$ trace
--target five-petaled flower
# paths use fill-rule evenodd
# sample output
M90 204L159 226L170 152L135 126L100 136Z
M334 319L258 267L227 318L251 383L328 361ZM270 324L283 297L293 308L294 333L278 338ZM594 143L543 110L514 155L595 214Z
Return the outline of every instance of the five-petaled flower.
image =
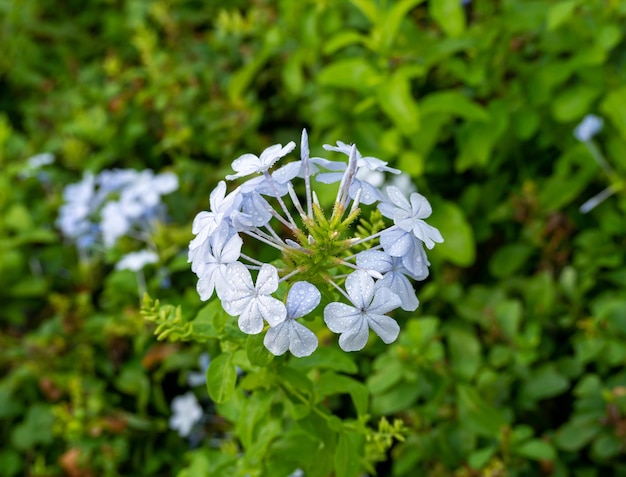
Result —
M259 271L257 278L256 285L253 284L250 272L243 264L236 262L229 265L225 274L227 285L223 292L223 305L226 312L233 316L239 316L238 322L240 330L247 334L259 334L263 329L263 320L267 321L271 326L276 326L285 320L286 314L285 304L270 295L278 289L278 274L275 267L265 263Z
M319 305L321 297L319 290L309 283L304 281L300 281L293 284L287 296L286 305L286 320L270 328L265 335L264 342L266 348L276 355L282 355L289 349L294 356L301 357L310 355L317 348L318 342L316 335L310 330L295 320L312 312Z
M333 302L327 305L324 310L324 320L331 331L341 334L338 345L345 351L357 351L362 349L367 342L370 328L387 344L394 342L399 333L399 326L395 320L385 314L401 305L401 299L388 288L382 287L376 289L374 281L365 270L358 270L347 277L345 286L351 305L339 302Z

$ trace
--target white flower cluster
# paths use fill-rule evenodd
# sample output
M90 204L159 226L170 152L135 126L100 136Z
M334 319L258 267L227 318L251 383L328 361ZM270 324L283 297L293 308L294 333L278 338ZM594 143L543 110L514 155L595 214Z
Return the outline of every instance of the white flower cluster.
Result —
M431 215L431 206L424 196L414 191L407 199L398 187L390 186L383 190L368 181L372 172L400 174L380 159L362 156L354 145L337 142L337 146L324 145L325 150L339 152L349 157L347 163L309 157L308 138L304 130L301 142L301 158L276 168L276 162L294 150L295 143L272 145L259 156L244 154L232 163L235 174L226 176L227 181L255 175L227 194L226 182L221 181L210 195L210 210L201 212L195 217L192 230L195 236L189 247L189 263L198 277L197 290L202 300L207 300L216 294L228 314L238 317L239 328L246 334L259 334L269 325L263 344L275 355L282 355L288 350L297 357L310 355L318 346L317 336L298 320L312 313L324 299L323 318L330 331L340 334L339 345L344 351L357 351L365 346L371 329L386 343L394 342L400 332L397 322L386 314L397 308L413 312L419 304L410 279L423 280L428 274L428 262L423 246L430 248L444 240L439 231L423 221ZM371 212L378 206L380 222L389 219L383 228L355 236L353 226L363 206L368 206ZM252 238L280 252L280 259L272 264L262 262L243 252L244 238ZM312 179L325 184L339 183L332 214L326 217L311 186ZM284 200L288 197L295 210L291 211ZM333 301L333 296L345 298L346 302ZM286 231L287 237L282 237L279 231ZM257 273L255 281L250 271Z
M57 225L65 236L74 241L80 250L85 250L101 244L106 248L112 248L122 236L133 234L144 235L151 230L152 223L163 215L163 207L161 203L161 196L175 191L178 187L178 179L174 173L164 173L156 175L150 170L141 171L117 169L103 171L95 176L89 172L85 173L81 182L66 186L63 193L64 203L60 209ZM140 255L129 257L130 268L134 269L139 267L138 263L149 263L154 261L154 256L146 251Z

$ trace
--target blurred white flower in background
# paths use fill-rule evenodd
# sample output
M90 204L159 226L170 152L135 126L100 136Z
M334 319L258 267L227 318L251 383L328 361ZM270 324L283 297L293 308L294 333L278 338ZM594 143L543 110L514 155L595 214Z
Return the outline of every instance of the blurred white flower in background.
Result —
M602 130L604 122L602 118L592 114L587 114L583 119L576 127L573 133L576 139L582 142L587 142L591 140L594 136Z
M195 395L191 391L176 397L172 401L171 406L173 413L169 420L170 429L177 430L181 437L188 437L194 425L202 419L203 411L199 404Z
M155 252L148 250L140 250L142 251L133 252L126 254L115 266L116 270L128 270L137 272L143 269L147 264L158 263L158 256Z

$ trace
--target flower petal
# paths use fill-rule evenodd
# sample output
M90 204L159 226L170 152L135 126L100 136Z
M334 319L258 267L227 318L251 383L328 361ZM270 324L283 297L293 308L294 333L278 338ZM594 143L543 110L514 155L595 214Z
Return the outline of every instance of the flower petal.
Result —
M278 287L278 274L277 269L273 266L268 264L264 264L259 271L257 278L256 285L256 289L258 293L264 295L268 295L276 291Z
M287 314L290 319L298 318L306 315L315 309L321 301L321 295L318 289L311 284L305 281L300 281L295 283L294 283L289 291L286 302Z
M279 300L270 296L264 295L259 295L255 300L257 304L259 311L264 319L272 326L275 326L285 321L286 313L285 305Z
M386 189L387 194L392 203L402 210L406 210L407 212L411 210L411 205L407 199L399 188L395 186L388 186Z
M369 326L381 339L385 344L389 344L397 339L400 329L399 325L394 319L385 315L369 314L367 316Z
M296 357L301 357L308 356L314 352L318 345L318 340L316 335L306 327L294 320L290 320L289 325L291 326L290 331L289 351Z
M238 321L238 325L241 331L247 334L257 334L261 332L264 326L261 312L259 308L257 300L249 300L248 305L240 315Z
M354 326L354 324L362 319L360 311L353 307L339 302L332 302L324 307L324 320L329 329L333 332L338 333L342 333Z
M357 270L349 275L346 280L345 287L348 294L356 308L365 309L369 307L374 291L374 281L365 270Z
M401 300L399 296L386 287L380 287L375 292L373 300L367 310L367 313L384 314L399 307L401 304Z
M347 331L341 334L339 341L340 347L345 351L358 351L364 348L367 342L369 335L369 328L365 319L362 319Z
M291 319L269 329L266 334L263 341L264 345L270 352L276 356L279 356L283 354L289 349L290 341L290 327Z

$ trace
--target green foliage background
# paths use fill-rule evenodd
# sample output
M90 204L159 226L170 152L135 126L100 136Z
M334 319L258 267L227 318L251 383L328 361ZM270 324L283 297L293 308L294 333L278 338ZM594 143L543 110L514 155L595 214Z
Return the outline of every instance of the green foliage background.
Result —
M246 1L120 0L0 0L0 423L0 476L58 476L177 475L184 477L247 475L285 476L299 466L308 475L358 476L366 472L397 476L581 476L626 475L626 199L618 193L585 216L577 207L609 184L621 190L626 171L626 3L619 0L474 0L464 5L457 0ZM200 303L186 258L192 218L208 206L208 195L238 155L296 139L306 126L313 147L343 139L409 173L434 206L433 219L447 241L431 252L432 274L417 290L421 305L415 313L396 313L403 331L395 345L372 342L361 354L339 354L333 337L309 359L268 359L254 342L244 344L217 311ZM181 190L166 199L173 219L156 236L162 267L147 276L149 292L163 303L182 306L179 320L149 303L147 315L181 340L192 322L203 343L157 342L139 310L134 275L112 269L126 245L99 260L82 263L54 227L63 187L89 171L116 167L175 171ZM193 449L167 426L171 398L186 391L185 376L205 349L215 358L208 377L213 417L206 432L220 441ZM573 127L589 112L604 117L606 126L589 147L572 137ZM45 178L25 171L25 159L44 150L56 154ZM591 155L596 146L616 171L608 178ZM244 380L233 375L235 363L247 372ZM165 269L173 286L159 288Z

